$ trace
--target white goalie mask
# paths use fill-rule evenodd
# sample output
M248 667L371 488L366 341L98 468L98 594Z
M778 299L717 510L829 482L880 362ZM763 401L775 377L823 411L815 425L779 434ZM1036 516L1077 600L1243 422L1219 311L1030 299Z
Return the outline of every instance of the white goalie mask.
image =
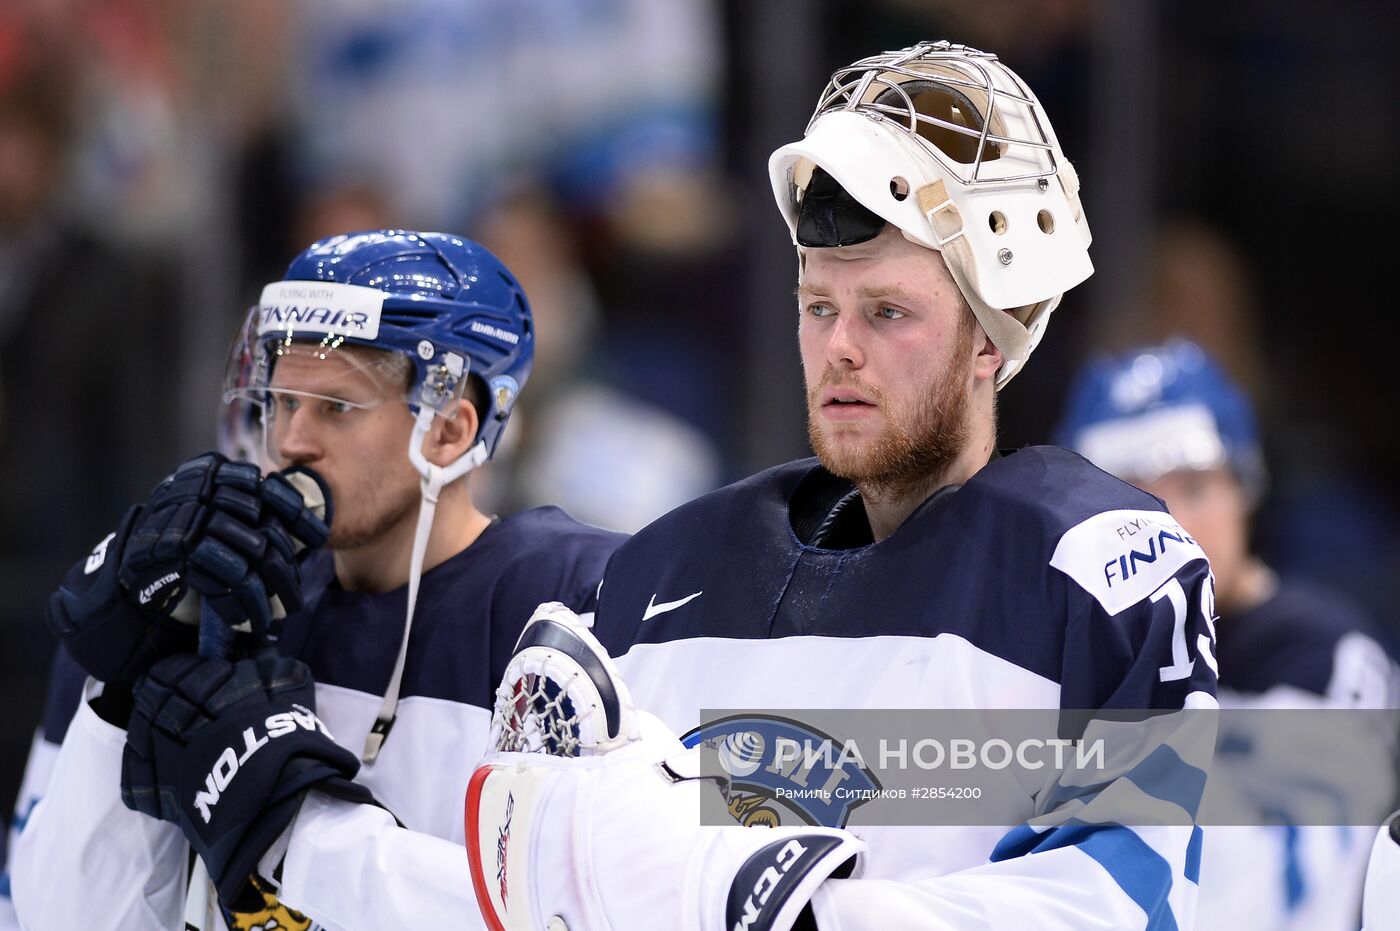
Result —
M834 73L801 140L781 147L770 156L769 171L774 194L798 248L848 245L874 238L887 221L911 241L940 252L957 285L1004 360L995 380L998 390L1012 378L1033 351L1063 293L1091 276L1090 232L1079 201L1077 176L1064 156L1038 100L1018 76L989 53L940 41L866 58Z

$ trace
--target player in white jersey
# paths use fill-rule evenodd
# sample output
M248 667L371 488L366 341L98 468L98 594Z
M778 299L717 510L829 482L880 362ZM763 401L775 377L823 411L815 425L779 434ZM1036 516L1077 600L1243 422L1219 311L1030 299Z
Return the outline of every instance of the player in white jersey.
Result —
M775 151L769 164L774 194L798 250L798 339L807 387L809 433L818 458L782 465L681 507L633 536L609 561L592 632L558 608L544 608L526 632L498 699L497 745L468 787L468 844L477 899L491 927L752 929L1190 928L1194 919L1201 836L1193 822L1211 752L1215 681L1210 572L1203 551L1155 500L1059 448L1035 447L1000 456L995 452L995 394L1025 365L1063 294L1092 273L1078 181L1032 91L995 56L940 41L874 56L835 73L802 139ZM998 709L1043 709L1065 726L1070 708L1090 711L1085 734L1108 735L1110 762L1091 773L1066 761L1010 785L995 819L968 826L873 822L872 806L776 805L814 772L780 765L774 709L971 709L991 728L1011 719ZM677 736L722 748L729 807L772 830L696 822L704 782ZM1156 711L1151 727L1109 724L1113 712ZM772 791L761 806L734 793L741 781ZM733 710L717 723L701 710Z
M544 507L496 520L476 510L465 475L494 452L531 364L534 332L529 307L512 274L483 247L457 236L386 230L333 237L304 250L252 310L230 365L228 398L257 416L269 467L315 470L330 493L328 544L296 554L293 539L315 545L328 531L281 475L209 454L182 465L89 556L80 559L50 603L50 624L92 678L67 730L45 794L17 836L12 859L14 904L25 929L281 929L421 927L419 887L436 873L455 888L462 868L462 782L485 745L493 690L523 622L541 598L558 598L589 612L605 561L621 538ZM194 656L195 627L180 622L189 591L218 613L198 630L219 642L233 623L251 621L229 658ZM378 858L386 885L367 889L354 875ZM273 635L269 594L290 612Z
M1057 439L1108 471L1161 498L1212 559L1217 591L1221 706L1235 711L1395 709L1399 700L1396 665L1374 637L1374 624L1340 592L1277 575L1249 546L1249 519L1266 479L1254 413L1242 392L1199 346L1179 338L1159 346L1137 348L1087 365L1072 388ZM1391 742L1374 730L1377 715L1328 715L1330 735L1352 734L1346 765L1327 753L1307 725L1318 717L1293 716L1290 753L1269 740L1271 730L1288 727L1288 715L1239 713L1222 721L1215 777L1250 786L1251 806L1269 807L1244 823L1206 829L1199 926L1212 929L1355 929L1374 826L1389 809L1395 787ZM1323 826L1305 821L1286 827L1263 826L1272 820L1296 818L1322 798L1339 821Z

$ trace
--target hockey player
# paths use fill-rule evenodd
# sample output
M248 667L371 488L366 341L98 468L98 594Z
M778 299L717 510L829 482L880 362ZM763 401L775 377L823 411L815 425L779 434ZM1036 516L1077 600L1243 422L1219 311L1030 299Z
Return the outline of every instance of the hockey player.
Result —
M210 454L185 464L69 575L51 603L51 621L72 654L95 676L65 738L48 791L17 840L13 865L14 903L25 928L209 928L413 927L422 882L455 888L461 871L461 783L485 746L493 689L521 626L540 599L558 599L589 612L604 563L622 537L576 523L556 508L541 508L498 520L476 510L465 475L493 455L530 368L534 337L528 304L510 272L480 245L450 235L386 230L335 237L310 246L261 297L230 367L230 396L257 405L270 466L313 469L330 490L329 544L291 562L292 537L315 543L318 525L278 476ZM290 610L275 647L232 660L193 656L193 631L168 617L190 585L228 622L268 623L271 594ZM377 901L363 903L357 873L382 869ZM274 841L277 853L263 883L252 875ZM193 849L210 879L190 880Z
M1372 623L1343 596L1301 581L1279 578L1249 547L1249 517L1266 480L1254 414L1242 392L1197 345L1181 339L1135 350L1087 365L1072 388L1058 439L1101 467L1159 497L1210 557L1216 581L1220 703L1230 709L1380 709L1397 707L1397 676L1394 664L1372 636ZM1375 716L1328 715L1329 731L1356 726L1355 747L1374 747L1374 759L1351 753L1346 766L1322 752L1303 715L1293 725L1294 754L1279 756L1260 749L1282 716L1241 714L1222 721L1217 777L1242 780L1279 811L1261 812L1257 824L1207 828L1201 887L1200 927L1228 929L1355 929L1371 833L1360 825L1373 824L1388 811L1394 785L1389 743L1371 728ZM1268 821L1291 816L1322 793L1343 822L1333 826L1263 827Z
M822 826L701 827L677 739L725 736L702 725L702 709L1212 709L1215 705L1210 571L1204 554L1156 500L1058 448L995 453L995 395L1029 359L1063 293L1091 274L1077 180L1032 92L995 56L940 41L874 56L835 72L802 139L776 150L769 163L774 194L798 249L798 340L807 388L809 434L818 458L781 465L684 506L639 532L609 562L592 633L615 659L620 678L586 645L589 632L557 611L546 612L524 635L518 659L528 661L548 641L553 664L585 672L596 684L607 737L586 760L510 751L491 754L470 783L468 843L478 899L492 927L758 929L1188 928L1193 922L1200 836L1190 820L1209 759L1188 748L1193 713L1163 715L1179 725L1119 756L1100 781L1067 767L1022 790L1004 823L983 827L875 826L848 812ZM625 688L644 715L635 733L613 726ZM1135 800L1162 816L1152 824L1123 819L1122 801ZM497 716L521 708L508 680ZM596 735L598 715L581 713L579 728ZM549 737L539 745L556 751L572 742Z

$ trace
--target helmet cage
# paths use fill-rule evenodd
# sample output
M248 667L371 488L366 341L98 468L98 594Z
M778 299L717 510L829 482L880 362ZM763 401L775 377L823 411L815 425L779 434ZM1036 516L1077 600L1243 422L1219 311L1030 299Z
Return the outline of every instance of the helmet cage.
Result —
M810 133L820 117L839 110L856 112L871 119L896 126L915 140L962 185L1005 184L1051 178L1059 171L1058 145L1035 97L1013 71L998 69L1016 89L999 88L988 65L998 59L992 54L942 41L869 57L834 72L804 132ZM1026 147L1033 169L988 177L983 176L984 166L1010 152L1012 147ZM1011 135L1002 112L1006 103L1016 104L1027 116L1021 123L1024 133ZM960 149L971 149L971 158L959 158Z

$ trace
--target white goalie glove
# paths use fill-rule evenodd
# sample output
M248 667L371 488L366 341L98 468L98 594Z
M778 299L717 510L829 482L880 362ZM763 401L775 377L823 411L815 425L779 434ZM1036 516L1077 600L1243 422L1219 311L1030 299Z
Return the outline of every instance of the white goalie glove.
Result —
M603 648L572 612L558 603L540 606L523 631L498 693L493 728L495 748L473 775L466 796L466 836L474 890L487 926L504 931L667 928L679 931L787 931L794 928L820 884L829 878L851 876L864 843L845 831L825 828L752 828L701 824L702 793L719 792L714 779L700 778L698 751L687 751L661 720L633 707L628 691Z

